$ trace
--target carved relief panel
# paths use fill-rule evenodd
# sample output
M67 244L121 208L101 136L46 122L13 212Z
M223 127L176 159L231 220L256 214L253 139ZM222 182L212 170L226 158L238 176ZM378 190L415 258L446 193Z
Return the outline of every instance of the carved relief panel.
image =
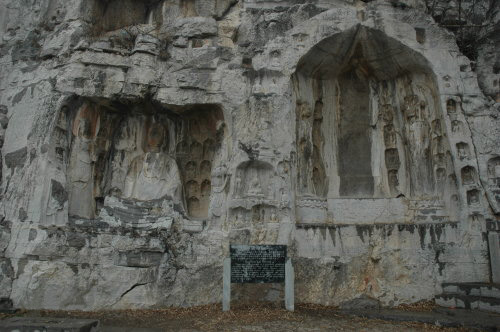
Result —
M295 100L297 161L297 212L302 220L312 214L306 210L306 206L319 206L321 211L313 219L322 222L336 219L335 200L348 199L355 205L361 199L385 199L392 202L396 199L423 200L445 200L438 206L451 206L451 197L457 195L456 188L448 180L455 172L452 160L446 157L451 149L443 127L443 117L446 113L457 114L458 103L453 99L442 107L437 86L429 67L411 51L391 40L381 33L365 28L360 28L351 34L337 35L326 39L313 48L302 58L292 79ZM469 154L467 146L459 146L459 157L464 158ZM388 56L386 46L390 44L399 52ZM460 122L453 122L454 131L461 131L463 126ZM405 63L414 65L401 69L400 58L405 58ZM321 105L321 116L315 116L316 105ZM337 56L323 51L330 48ZM313 119L320 120L316 126ZM332 49L334 44L340 49Z
M67 184L69 196L69 216L91 219L95 218L103 204L106 196L111 196L132 201L150 201L167 199L177 206L177 210L194 218L207 218L211 192L212 163L217 149L217 123L223 116L219 110L212 112L190 112L178 115L154 107L150 104L121 105L116 108L108 107L106 103L100 104L83 100L73 109L61 112L60 124L54 129L53 138L59 142L55 147L57 157L67 170Z
M177 125L176 143L176 157L181 170L182 180L184 187L184 200L187 208L188 216L195 218L207 218L209 209L212 186L212 169L215 156L221 144L221 137L217 135L217 129L223 119L222 113L218 108L187 112L187 114L183 114Z

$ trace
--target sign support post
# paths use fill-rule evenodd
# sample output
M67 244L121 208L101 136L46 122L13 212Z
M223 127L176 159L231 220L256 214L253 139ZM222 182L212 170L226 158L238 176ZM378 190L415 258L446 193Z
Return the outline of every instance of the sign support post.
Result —
M231 286L231 258L225 258L223 264L223 301L222 305L223 307L223 311L229 311L230 309Z
M290 311L294 311L294 270L291 259L289 257L285 265L285 306L286 310Z

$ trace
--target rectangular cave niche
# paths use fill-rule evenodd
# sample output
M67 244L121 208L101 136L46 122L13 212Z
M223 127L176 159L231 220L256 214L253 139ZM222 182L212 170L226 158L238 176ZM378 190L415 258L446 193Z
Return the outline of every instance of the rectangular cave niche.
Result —
M211 193L211 176L214 159L220 145L218 129L223 120L222 111L215 107L209 109L205 109L194 110L181 114L178 126L179 140L176 145L176 152L177 160L179 165L184 189L183 194L188 216L195 219L204 219L208 217L208 213Z
M60 112L60 118L52 136L54 149L53 154L53 162L66 173L66 184L62 185L67 193L67 203L57 196L50 204L60 210L67 204L69 217L84 219L98 219L101 212L109 207L106 202L119 201L140 213L148 206L156 206L167 200L174 209L194 219L207 218L212 188L211 178L212 168L223 134L216 129L224 130L222 111L216 105L196 108L174 109L145 100L140 102L121 102L106 100L90 100L83 98L77 98Z

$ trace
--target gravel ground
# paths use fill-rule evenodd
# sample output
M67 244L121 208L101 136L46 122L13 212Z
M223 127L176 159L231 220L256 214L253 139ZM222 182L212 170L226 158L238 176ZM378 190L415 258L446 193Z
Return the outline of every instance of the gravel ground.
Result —
M445 328L421 323L404 323L354 317L340 313L337 308L306 304L296 305L296 310L292 313L271 304L259 303L233 305L231 311L222 313L220 305L211 305L188 308L172 308L152 310L121 310L90 312L74 311L25 311L15 315L74 318L88 318L99 319L101 323L101 331L110 332L126 331L135 332L170 331L255 331L259 332L290 331L312 332L317 331L382 331L386 332L407 331L475 331L470 329ZM412 308L406 310L431 310L425 305Z

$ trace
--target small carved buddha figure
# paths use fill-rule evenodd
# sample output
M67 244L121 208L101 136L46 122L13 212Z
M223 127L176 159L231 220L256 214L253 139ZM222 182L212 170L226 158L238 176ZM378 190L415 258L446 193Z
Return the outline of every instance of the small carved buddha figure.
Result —
M130 165L125 181L124 193L123 197L141 200L150 200L168 197L179 203L181 202L182 186L179 170L176 161L165 152L161 151L161 147L165 145L167 129L159 124L154 124L148 132L146 140L148 152L135 158Z
M248 194L256 196L261 196L263 195L261 185L260 187L260 183L257 172L255 174L251 181L250 181Z

